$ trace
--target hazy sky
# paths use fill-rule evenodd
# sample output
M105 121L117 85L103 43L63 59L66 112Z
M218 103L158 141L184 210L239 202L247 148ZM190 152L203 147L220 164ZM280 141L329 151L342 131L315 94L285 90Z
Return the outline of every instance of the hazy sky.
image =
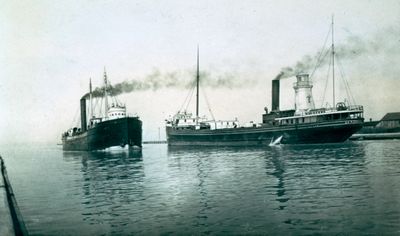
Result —
M115 83L132 79L143 79L157 72L161 74L157 79L163 79L165 74L184 73L195 69L197 44L200 45L201 70L208 73L211 80L220 76L231 78L236 85L232 88L228 86L204 88L216 119L231 119L236 117L243 122L252 120L260 122L264 106L270 107L270 81L279 73L281 68L294 65L308 55L315 55L322 46L329 29L332 13L335 17L335 45L350 45L351 50L342 61L344 74L358 103L364 105L367 118L379 119L387 112L400 110L398 91L400 84L399 72L400 50L400 1L297 1L186 1L41 1L2 1L0 8L0 143L47 142L60 142L60 133L72 126L79 106L79 98L88 91L88 81L91 76L94 85L101 85L103 68L106 67L111 82ZM187 94L183 88L169 88L157 90L140 91L120 96L120 100L125 102L130 113L138 113L144 123L144 140L158 139L158 127L164 132L164 119L173 114L180 108ZM321 106L327 68L321 68L322 72L313 78L316 105ZM284 89L281 95L283 109L293 107L294 96L292 86L294 79L283 80ZM344 100L343 88L338 81L338 100ZM202 112L206 110L202 99Z

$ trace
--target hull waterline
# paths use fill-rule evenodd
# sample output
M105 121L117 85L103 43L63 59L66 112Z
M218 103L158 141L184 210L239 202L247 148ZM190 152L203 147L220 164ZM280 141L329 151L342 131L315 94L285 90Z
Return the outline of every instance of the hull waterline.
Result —
M362 120L352 120L352 122L345 121L306 125L296 125L285 127L269 127L235 128L211 130L175 130L167 126L167 133L168 145L173 146L189 146L193 145L208 146L243 146L266 145L281 137L280 144L307 144L344 142L354 133L361 129L362 125Z
M75 150L84 151L99 150L114 146L125 146L125 145L142 147L142 122L136 117L125 117L127 118L122 118L110 120L99 123L94 127L89 129L81 134L66 138L62 139L63 150L77 151Z

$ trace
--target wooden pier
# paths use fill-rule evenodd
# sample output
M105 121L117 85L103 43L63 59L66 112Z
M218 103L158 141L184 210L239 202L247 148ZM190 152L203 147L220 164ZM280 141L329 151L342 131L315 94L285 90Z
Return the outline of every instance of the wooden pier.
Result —
M13 235L29 235L21 215L11 186L8 178L6 168L3 160L0 155L0 235L4 236Z
M375 140L394 139L400 139L400 132L395 132L397 133L357 133L352 135L349 139L352 140Z
M144 141L141 143L146 144L165 144L168 142L165 140L161 140L163 141Z

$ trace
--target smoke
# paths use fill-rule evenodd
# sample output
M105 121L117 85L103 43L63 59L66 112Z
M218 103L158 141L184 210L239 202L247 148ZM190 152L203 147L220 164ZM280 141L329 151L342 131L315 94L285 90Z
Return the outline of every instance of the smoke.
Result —
M365 73L365 66L360 65L368 65L367 69L375 68L381 70L383 74L387 77L389 72L393 75L399 74L397 64L400 54L400 42L398 36L400 33L400 29L395 27L389 27L381 30L369 36L359 36L350 34L343 42L335 45L335 58L341 61L348 60L352 60L351 65L353 72L361 75ZM166 88L185 89L191 88L195 84L196 72L193 70L161 71L160 69L154 69L151 73L145 76L126 80L108 87L108 92L114 96L120 94L141 91L157 90ZM215 89L220 88L225 88L232 89L253 86L264 76L257 78L248 74L235 71L231 72L223 72L215 70L202 70L200 74L200 82L201 86ZM294 76L300 73L312 73L317 64L319 68L330 64L330 47L328 42L328 46L312 55L306 55L298 61L292 66L282 68L279 73L274 79L283 79ZM93 92L94 97L102 96L104 89L103 87L97 87ZM375 60L380 59L379 64L369 60ZM83 96L87 98L89 94Z
M348 60L358 58L362 56L370 57L379 54L383 54L389 57L393 57L395 55L400 55L400 42L398 38L400 31L398 28L391 27L383 29L370 37L362 37L355 35L351 35L341 44L335 45L335 59L339 58L342 60ZM331 46L326 46L327 48L323 49L312 55L306 55L292 66L282 68L279 74L273 79L282 79L291 77L301 73L312 73L317 64L320 67L327 65L330 61L329 55L331 51Z
M110 95L116 96L121 94L134 92L137 91L146 91L151 90L155 91L160 89L167 88L187 89L193 87L195 84L196 76L196 72L190 70L182 71L162 72L158 69L154 69L152 72L143 78L126 80L116 84L112 84L108 86L107 91ZM254 84L254 81L242 77L240 73L232 72L227 72L219 73L221 72L200 71L200 83L202 87L219 88L228 88L230 89L242 87L249 85ZM101 97L104 93L104 87L97 87L92 92L92 97ZM81 98L89 98L89 92Z

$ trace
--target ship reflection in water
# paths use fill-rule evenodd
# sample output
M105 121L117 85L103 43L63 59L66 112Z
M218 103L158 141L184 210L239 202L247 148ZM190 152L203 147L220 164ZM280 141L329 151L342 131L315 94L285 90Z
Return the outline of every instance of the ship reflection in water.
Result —
M143 193L143 181L144 175L142 153L140 150L111 150L107 151L83 152L64 152L64 161L81 162L81 168L82 180L77 183L81 185L82 193L81 206L82 204L82 221L92 225L106 225L110 224L116 229L130 223L131 204L136 201L144 200ZM105 231L104 227L99 227L99 230L90 233L98 234ZM111 230L110 233L117 233L118 231Z
M365 141L320 145L289 145L241 148L231 147L188 148L163 145L144 145L142 151L64 152L60 149L50 148L25 148L13 153L16 158L7 160L9 175L28 229L32 235L101 235L218 234L278 234L282 235L313 234L361 234L366 232L374 234L386 233L395 234L399 233L400 205L400 159L398 155L400 143L396 141L376 142ZM23 168L23 175L14 175ZM3 156L8 156L7 151L3 151Z

